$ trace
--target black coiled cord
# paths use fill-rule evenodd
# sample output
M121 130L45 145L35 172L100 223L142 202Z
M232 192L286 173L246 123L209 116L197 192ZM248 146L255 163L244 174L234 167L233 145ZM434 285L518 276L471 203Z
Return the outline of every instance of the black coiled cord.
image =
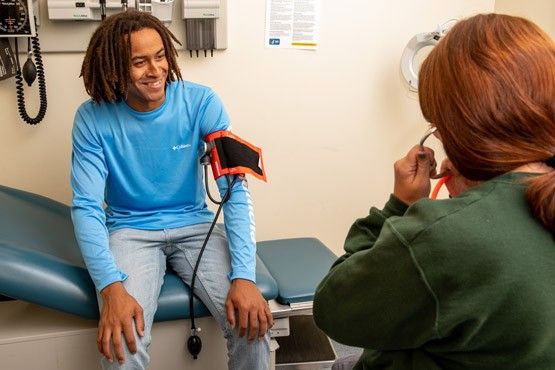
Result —
M40 45L38 37L33 37L31 38L34 59L35 59L38 80L40 105L38 113L35 118L31 118L27 113L25 105L25 99L23 85L23 78L19 60L19 53L16 39L16 48L17 70L15 77L16 81L16 89L18 105L18 110L21 118L27 123L31 125L35 125L41 122L46 113L47 105L46 85L45 80L44 67L40 51Z

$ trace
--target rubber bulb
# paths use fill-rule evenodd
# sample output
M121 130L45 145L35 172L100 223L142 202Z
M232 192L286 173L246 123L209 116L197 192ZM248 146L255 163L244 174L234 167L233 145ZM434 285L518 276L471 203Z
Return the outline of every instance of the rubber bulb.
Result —
M195 359L197 359L199 354L201 351L202 347L202 343L200 337L196 335L193 335L188 338L187 345L189 352L193 357Z
M29 87L30 87L35 80L37 75L37 70L35 65L29 56L28 58L24 64L22 72L24 80L25 80Z

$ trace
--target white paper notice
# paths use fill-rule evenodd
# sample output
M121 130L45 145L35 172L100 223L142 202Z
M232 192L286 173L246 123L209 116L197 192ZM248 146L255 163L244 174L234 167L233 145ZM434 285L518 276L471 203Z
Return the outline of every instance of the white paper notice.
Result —
M315 50L318 46L319 36L320 0L267 0L266 11L265 47L269 48L291 48Z

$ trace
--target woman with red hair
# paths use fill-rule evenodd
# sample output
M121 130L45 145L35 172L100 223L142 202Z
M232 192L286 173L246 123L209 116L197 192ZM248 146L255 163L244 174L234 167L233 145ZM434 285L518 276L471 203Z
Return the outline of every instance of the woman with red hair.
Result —
M356 221L347 235L344 254L334 265L317 289L314 305L314 320L329 336L340 342L366 349L354 369L555 369L555 46L552 39L529 20L503 15L480 15L458 22L431 52L421 67L419 78L419 98L423 115L435 129L450 161L445 167L453 173L448 187L458 190L451 199L429 200L430 179L436 172L433 151L417 145L395 164L395 182L393 194L383 209L372 208L368 216Z

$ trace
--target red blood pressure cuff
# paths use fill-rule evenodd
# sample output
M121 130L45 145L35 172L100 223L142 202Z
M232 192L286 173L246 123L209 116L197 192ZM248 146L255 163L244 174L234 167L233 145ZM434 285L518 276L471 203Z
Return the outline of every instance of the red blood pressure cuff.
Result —
M210 159L212 169L215 179L227 174L231 175L238 174L250 174L266 182L266 177L262 157L262 150L228 131L217 131L208 135L205 139L209 149Z

